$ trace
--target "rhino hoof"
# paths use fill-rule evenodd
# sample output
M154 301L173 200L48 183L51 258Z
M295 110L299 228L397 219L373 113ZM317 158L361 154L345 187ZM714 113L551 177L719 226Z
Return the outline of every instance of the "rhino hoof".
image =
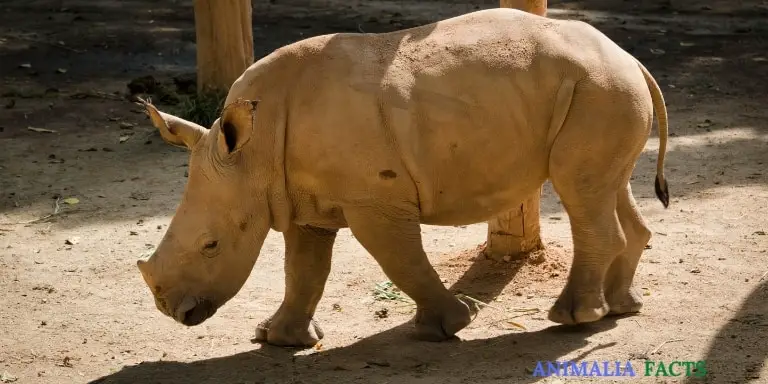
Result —
M253 341L266 343L272 345L286 347L313 347L318 341L324 337L324 333L318 323L313 318L307 327L295 327L296 323L290 322L291 326L282 325L270 318L264 321L257 326Z
M595 297L590 297L585 295L577 297L571 294L566 290L561 295L550 310L548 315L548 319L556 323L571 325L598 321L608 314L610 308L601 294Z
M621 315L635 313L639 312L643 306L641 295L631 286L625 293L611 297L608 297L608 304L610 308L609 315Z
M443 341L454 338L456 333L471 323L472 320L470 308L464 303L458 300L456 300L440 310L436 309L428 309L418 308L415 319L416 332L414 336L417 340L436 342Z

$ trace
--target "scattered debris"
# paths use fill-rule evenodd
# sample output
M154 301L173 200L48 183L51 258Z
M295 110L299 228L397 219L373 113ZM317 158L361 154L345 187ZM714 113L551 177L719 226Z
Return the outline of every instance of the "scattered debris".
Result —
M377 300L395 300L404 302L408 303L412 303L413 301L401 294L399 289L390 281L385 282L377 283L374 288L374 298Z
M24 63L19 65L19 68L27 69L31 69L32 67L30 63Z
M56 73L60 74L64 74L67 73L67 69L62 68L58 68L56 71Z
M18 377L15 376L6 371L4 371L0 376L0 382L7 383L12 383L17 381Z
M342 309L340 305L341 304L335 303L332 305L332 309L335 311L340 312L342 311ZM160 229L163 227L159 226L158 225L158 229Z
M65 203L69 205L74 205L79 203L80 202L78 198L73 197L69 197L62 200Z
M656 55L661 55L665 54L665 50L657 48L652 48L651 47L650 52Z
M761 230L759 231L757 231L753 233L753 234L761 236L765 236L766 234L766 232Z
M57 131L49 129L32 127L33 126L30 126L26 129L34 132L43 133L57 133Z
M390 363L384 360L371 360L366 362L368 365L382 367L390 367L391 365Z
M387 308L383 308L375 312L375 315L380 319L388 318L388 310Z
M78 92L70 96L70 98L77 99L97 98L101 99L116 100L120 101L124 100L124 97L114 94L110 94L105 92L99 91L85 91L83 92Z
M71 358L69 356L65 356L62 362L56 364L57 366L62 367L72 368L73 366L71 362Z
M119 125L120 129L130 129L134 128L137 124L132 123L128 122L120 122Z
M691 270L690 273L697 274L701 272L702 271L698 268L695 268Z
M65 244L68 245L75 245L79 243L80 238L76 236L70 238L65 240Z
M140 200L142 201L149 200L149 196L147 193L141 192L132 192L129 196L129 198L136 200Z
M131 138L131 135L124 135L126 136L121 136L119 139L119 143L121 143L121 144L127 141Z

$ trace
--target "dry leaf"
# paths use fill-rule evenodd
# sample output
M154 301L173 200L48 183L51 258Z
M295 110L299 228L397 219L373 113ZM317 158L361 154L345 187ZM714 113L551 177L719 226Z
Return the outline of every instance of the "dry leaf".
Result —
M78 199L74 197L70 197L62 200L63 202L70 205L74 205L79 203L79 199Z
M515 327L525 330L527 330L527 328L521 324L518 323L510 320L506 320L505 322Z
M40 133L56 133L57 131L49 129L42 128L38 128L29 126L30 127L27 127L28 130Z
M129 140L131 136L121 136L119 139L119 143L123 143Z

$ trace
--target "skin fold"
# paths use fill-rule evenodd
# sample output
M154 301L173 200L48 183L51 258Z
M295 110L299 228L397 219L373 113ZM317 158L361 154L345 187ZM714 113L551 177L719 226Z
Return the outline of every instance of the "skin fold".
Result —
M221 117L208 129L157 110L151 103L144 103L152 122L167 142L190 149L189 178L182 200L156 253L138 265L160 311L189 326L203 322L239 291L250 273L269 229L282 232L286 243L284 301L275 314L257 326L257 339L276 345L311 346L324 335L312 319L329 273L336 230L347 227L397 286L417 303L416 337L437 342L450 338L471 322L469 307L448 292L429 262L422 246L420 224L463 225L483 222L512 209L549 179L564 204L572 227L574 259L567 283L548 315L551 321L566 324L593 322L607 315L638 312L643 304L632 283L638 261L651 235L631 192L629 178L649 136L655 110L658 116L660 144L656 182L657 195L666 207L669 200L663 167L667 136L666 108L657 83L639 62L594 28L582 22L553 20L510 9L495 9L476 12L415 28L384 34L334 34L310 38L284 47L254 63L231 87Z

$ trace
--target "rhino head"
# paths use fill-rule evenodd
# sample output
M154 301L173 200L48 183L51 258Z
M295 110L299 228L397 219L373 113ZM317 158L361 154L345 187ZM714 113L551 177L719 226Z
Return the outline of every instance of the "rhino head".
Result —
M272 153L269 142L255 133L257 102L240 100L229 104L209 129L158 110L150 103L142 101L147 113L164 140L170 144L186 148L190 151L188 179L181 202L161 242L148 260L138 260L138 267L155 300L156 307L166 315L187 326L198 325L213 315L218 308L234 296L244 284L250 273L272 224L269 204L270 184L274 178ZM263 145L264 151L253 147Z

